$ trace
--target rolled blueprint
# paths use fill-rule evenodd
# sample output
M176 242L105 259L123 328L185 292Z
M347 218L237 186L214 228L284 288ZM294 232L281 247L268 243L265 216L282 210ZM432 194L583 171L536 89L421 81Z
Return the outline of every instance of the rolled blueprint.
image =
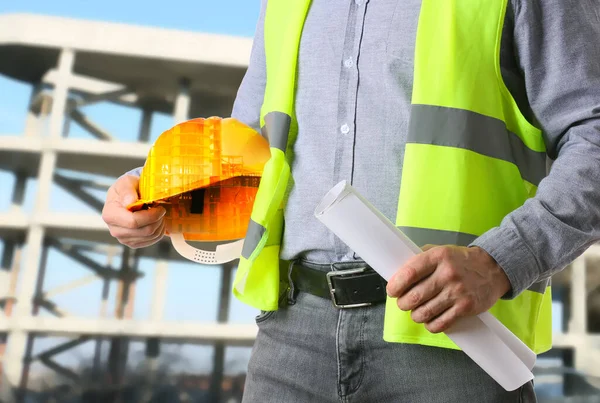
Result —
M315 210L315 216L387 281L409 258L421 252L420 248L416 245L390 221L377 210L351 186L344 181L338 184L326 194ZM507 328L493 316L488 311L477 316L460 318L445 334L507 391L512 391L533 379L532 370L537 356Z

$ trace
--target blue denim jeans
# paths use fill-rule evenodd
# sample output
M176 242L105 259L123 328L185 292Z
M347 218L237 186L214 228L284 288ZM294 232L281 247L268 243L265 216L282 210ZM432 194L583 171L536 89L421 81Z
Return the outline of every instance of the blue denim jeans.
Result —
M285 304L278 311L261 313L256 319L259 329L249 364L243 403L371 403L394 402L421 403L501 403L536 402L533 386L530 382L516 391L508 392L502 388L461 351L407 344L389 343L382 340L384 311L384 305L350 309L336 309L329 300L304 293L297 293L295 305ZM329 271L329 266L310 265L311 267Z

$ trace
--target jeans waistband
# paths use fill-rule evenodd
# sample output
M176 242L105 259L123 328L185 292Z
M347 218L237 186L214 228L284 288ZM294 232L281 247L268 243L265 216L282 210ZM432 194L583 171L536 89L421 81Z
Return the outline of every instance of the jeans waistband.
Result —
M361 260L348 261L331 263L327 264L317 263L301 259L299 259L294 261L294 263L297 263L309 268L322 271L327 272L334 270L349 270L363 267L367 264Z

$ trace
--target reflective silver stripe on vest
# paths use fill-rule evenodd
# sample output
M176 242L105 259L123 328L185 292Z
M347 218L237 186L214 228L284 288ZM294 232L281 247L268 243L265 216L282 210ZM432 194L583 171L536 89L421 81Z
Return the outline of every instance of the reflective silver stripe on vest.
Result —
M527 147L517 135L509 131L503 121L470 111L444 107L425 105L412 105L408 139L408 143L430 144L467 149L484 155L513 163L517 166L521 174L522 178L537 186L546 175L546 154L542 152L536 152Z
M449 231L428 229L412 227L398 226L414 243L420 247L422 247L428 244L435 245L447 245L468 246L478 237L471 234ZM527 289L530 291L544 294L546 289L550 284L550 279L546 279L533 284Z
M261 129L263 137L265 137L269 142L270 146L279 149L285 153L287 146L288 138L291 122L291 117L285 113L279 112L270 112L264 116L265 125Z
M421 228L400 226L399 228L418 246L422 247L428 244L439 245L450 245L467 246L473 242L477 237L475 235L457 232L440 230L426 229Z
M249 223L244 242L242 251L242 255L245 259L249 259L252 253L254 252L266 230L266 228L251 219Z

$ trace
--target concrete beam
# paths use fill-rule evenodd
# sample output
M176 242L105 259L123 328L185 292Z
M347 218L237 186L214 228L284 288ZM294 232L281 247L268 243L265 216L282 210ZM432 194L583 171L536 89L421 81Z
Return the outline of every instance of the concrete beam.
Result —
M109 133L90 120L87 116L77 109L70 110L70 115L71 119L84 129L95 137L100 140L107 141L113 141L114 139Z
M214 342L221 341L236 344L248 345L253 343L257 333L257 326L253 324L228 324L168 321L157 322L150 320L125 320L71 317L65 318L59 318L32 316L23 316L17 321L11 321L4 318L0 318L0 332L15 331L30 333L37 333L55 336L84 336L129 337L143 339L154 337L176 341Z
M59 318L63 318L68 316L72 316L72 314L63 309L59 308L57 304L49 300L46 300L41 298L35 298L34 303L35 301L36 307L40 307L45 309L54 316Z
M89 106L90 105L101 102L113 102L118 101L128 95L135 95L133 91L124 87L119 88L111 91L84 96L84 97L76 102L76 106L79 107Z
M138 159L145 159L150 148L149 145L138 143L129 143L125 146L120 142L98 142L97 140L81 139L57 139L46 142L45 146L59 153L76 153L88 155L117 158L126 158L131 160Z
M600 334L598 335L591 334L585 333L553 333L553 348L574 348L580 346L586 346L591 345L596 347L594 348L600 348Z
M111 182L104 182L93 180L79 179L71 178L67 178L71 183L75 184L79 187L84 188L88 188L96 190L107 191L113 183Z
M42 358L50 358L56 355L61 354L78 346L85 343L91 339L88 337L81 337L76 339L68 341L69 342L62 343L52 348L46 350L40 353L33 357L34 360Z
M44 357L40 359L40 362L57 373L70 380L76 382L81 378L76 373L69 369L57 363L49 358Z
M136 94L131 93L131 90L125 89L122 84L114 83L78 74L72 74L70 81L70 88L72 92L85 96L96 97L101 97L106 94L109 94L110 100L114 102L126 105L134 105L138 102L138 98ZM55 85L58 77L58 73L56 69L50 69L42 79L43 84ZM118 96L115 94L121 94Z
M8 151L12 153L16 152L31 153L41 153L43 148L39 138L33 138L29 137L6 135L8 136L0 136L0 149Z
M72 180L69 178L64 176L57 173L54 175L54 179L55 183L70 193L75 196L98 212L102 212L104 202L98 199L94 196L85 191L81 186L81 182L76 180Z
M71 138L43 139L18 136L0 136L0 169L15 171L21 171L29 176L35 176L38 172L37 168L40 162L40 153L45 150L55 151L58 157L56 168L75 170L112 177L116 177L131 169L143 165L150 148L148 144L134 142L130 143L103 141L99 141L95 139L77 139Z
M48 244L67 256L78 262L94 272L98 276L109 279L122 279L124 274L120 271L115 270L108 266L104 266L92 259L80 253L75 249L63 244L57 240L51 239ZM143 276L143 273L135 273L135 278L139 278Z
M87 285L97 281L101 281L105 279L95 274L91 274L74 280L48 290L43 293L43 298L47 299L60 294L73 290L73 289Z
M251 38L238 37L132 25L29 14L0 14L0 46L7 43L52 48L67 46L88 53L96 53L110 55L122 55L134 58L144 58L211 65L246 67L249 59L252 42ZM38 28L34 30L28 28L33 26Z

